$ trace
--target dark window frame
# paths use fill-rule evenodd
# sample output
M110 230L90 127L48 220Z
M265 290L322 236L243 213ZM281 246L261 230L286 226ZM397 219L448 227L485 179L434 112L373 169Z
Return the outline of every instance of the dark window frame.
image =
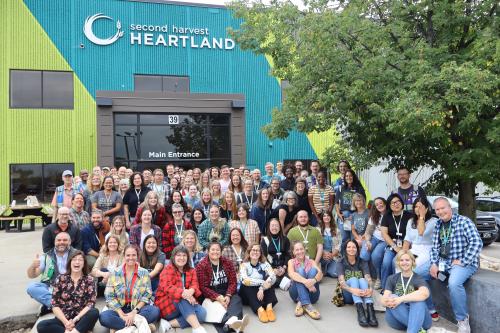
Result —
M134 91L143 91L170 92L175 92L170 90L165 90L165 82L164 82L166 78L178 78L187 79L187 90L185 91L177 91L177 92L182 93L190 93L191 89L189 88L191 88L190 84L191 84L190 76L176 75L167 75L149 74L145 74L135 73L134 76ZM136 85L136 77L144 77L159 78L161 82L161 90L137 90Z
M49 163L9 163L9 200L11 203L13 199L12 184L12 166L41 166L42 170L41 179L41 185L42 197L37 197L40 203L51 203L52 197L47 201L45 197L45 190L46 186L45 181L45 166L52 165L68 165L72 167L68 170L72 170L74 175L75 166L74 162L53 162ZM57 186L62 185L62 178L61 181ZM62 172L65 170L61 170L61 178L62 176Z
M48 70L26 69L22 69L18 68L12 69L12 67L9 71L9 109L27 109L31 110L36 109L45 109L68 110L74 110L75 101L74 94L74 71L58 70ZM41 89L40 94L41 98L40 102L41 106L39 107L23 106L12 106L12 72L16 71L31 72L40 72L40 87ZM54 72L61 73L71 73L71 77L73 86L71 97L72 100L71 107L64 107L44 106L44 90L43 79L44 73L49 73L47 72L54 73Z

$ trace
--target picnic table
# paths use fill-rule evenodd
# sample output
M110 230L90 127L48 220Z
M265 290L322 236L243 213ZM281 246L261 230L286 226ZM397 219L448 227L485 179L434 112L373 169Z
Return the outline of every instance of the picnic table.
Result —
M0 212L0 229L5 229L6 232L13 232L34 231L36 222L44 224L44 226L51 221L47 208L41 205L17 205L5 207ZM29 229L23 229L24 222L29 223L30 227Z

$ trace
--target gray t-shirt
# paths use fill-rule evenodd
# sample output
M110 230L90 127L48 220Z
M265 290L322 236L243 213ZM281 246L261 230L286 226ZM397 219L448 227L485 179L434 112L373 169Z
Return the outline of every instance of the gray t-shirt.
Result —
M346 281L353 277L360 279L364 277L365 275L369 275L370 273L369 267L367 262L358 258L358 259L352 266L348 261L346 257L339 262L337 266L337 275L339 276L343 275Z
M402 296L405 295L403 286L401 280L401 273L397 273L388 277L386 282L385 289L398 296ZM409 284L406 291L406 294L409 294L419 289L420 287L424 286L428 288L427 284L423 278L414 272L410 282L408 282L409 278L402 277L405 285Z
M406 231L405 239L404 240L409 242L413 245L418 245L433 246L433 235L437 219L432 217L425 222L425 228L424 232L422 236L419 235L417 228L413 228L412 225L413 219L410 219L407 224Z
M369 218L369 214L367 209L365 209L363 213L354 212L352 215L352 224L354 227L359 236L365 235L364 234L366 230Z
M104 191L97 191L92 197L92 203L96 203L97 204L97 208L103 211L104 212L109 210L115 207L118 203L122 203L122 199L119 193L115 191L112 191L112 192L109 196L104 193ZM112 216L110 216L110 221L114 216L119 214L119 212L118 212Z

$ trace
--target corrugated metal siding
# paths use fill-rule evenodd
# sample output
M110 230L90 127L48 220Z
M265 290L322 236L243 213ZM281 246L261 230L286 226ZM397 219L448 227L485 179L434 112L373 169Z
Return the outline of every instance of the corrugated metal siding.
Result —
M300 133L294 133L286 140L275 140L272 148L268 146L269 140L261 131L261 127L271 120L270 113L273 107L280 105L281 97L280 87L275 78L269 75L269 65L263 56L255 56L249 52L243 52L237 47L231 51L217 51L208 49L172 48L157 46L131 46L128 39L128 27L131 23L164 24L195 27L209 27L210 36L223 37L227 35L226 28L230 26L237 27L240 23L233 18L228 10L202 7L107 0L93 0L79 1L57 0L46 1L26 0L26 4L49 35L56 46L68 61L93 97L96 90L133 90L133 73L150 74L189 75L191 83L191 92L222 93L243 93L246 97L247 164L251 166L263 167L265 162L288 158L315 158L316 156L306 136ZM104 47L94 45L85 38L82 32L83 23L86 17L98 13L103 13L121 21L125 35L113 45ZM96 25L96 31L105 30L107 24L113 27L111 21L105 22L98 21Z
M2 156L0 166L0 203L6 203L9 199L9 164L14 163L74 163L77 170L83 167L91 167L96 161L95 138L95 103L75 74L74 83L74 110L57 110L45 109L41 110L9 109L9 69L18 69L72 70L23 3L17 0L0 1L0 10L4 15L3 27L0 31L0 36L3 43L0 65L0 155Z

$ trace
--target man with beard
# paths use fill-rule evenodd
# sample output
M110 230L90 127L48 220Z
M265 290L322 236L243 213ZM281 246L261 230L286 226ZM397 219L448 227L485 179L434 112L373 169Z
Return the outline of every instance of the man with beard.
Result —
M400 186L396 189L391 192L396 193L402 197L404 206L404 210L413 213L413 201L418 197L422 198L427 196L423 188L419 186L410 183L411 171L406 167L399 167L397 170L397 176Z
M55 245L44 254L40 255L36 254L35 259L32 264L28 267L27 272L28 277L31 279L41 276L40 282L32 282L27 288L27 294L38 302L42 304L39 315L42 316L50 312L51 312L51 307L52 294L50 288L50 286L60 274L65 274L67 265L68 257L77 250L71 247L71 236L66 232L59 232L55 237Z
M323 238L319 230L309 224L309 217L308 213L304 210L300 210L297 214L292 223L295 226L289 230L287 236L291 244L297 241L303 242L308 257L312 260L316 261L317 264L319 264L323 254Z
M57 220L46 227L45 228L42 235L42 244L43 252L46 253L53 248L55 243L55 239L58 233L65 232L70 236L73 247L77 249L81 249L81 236L80 229L70 221L70 209L66 207L61 207L57 213Z
M105 234L109 231L110 227L108 222L103 222L103 213L101 210L93 209L91 217L91 223L85 226L82 230L82 249L85 254L89 269L92 269L99 255L101 247L104 243Z

